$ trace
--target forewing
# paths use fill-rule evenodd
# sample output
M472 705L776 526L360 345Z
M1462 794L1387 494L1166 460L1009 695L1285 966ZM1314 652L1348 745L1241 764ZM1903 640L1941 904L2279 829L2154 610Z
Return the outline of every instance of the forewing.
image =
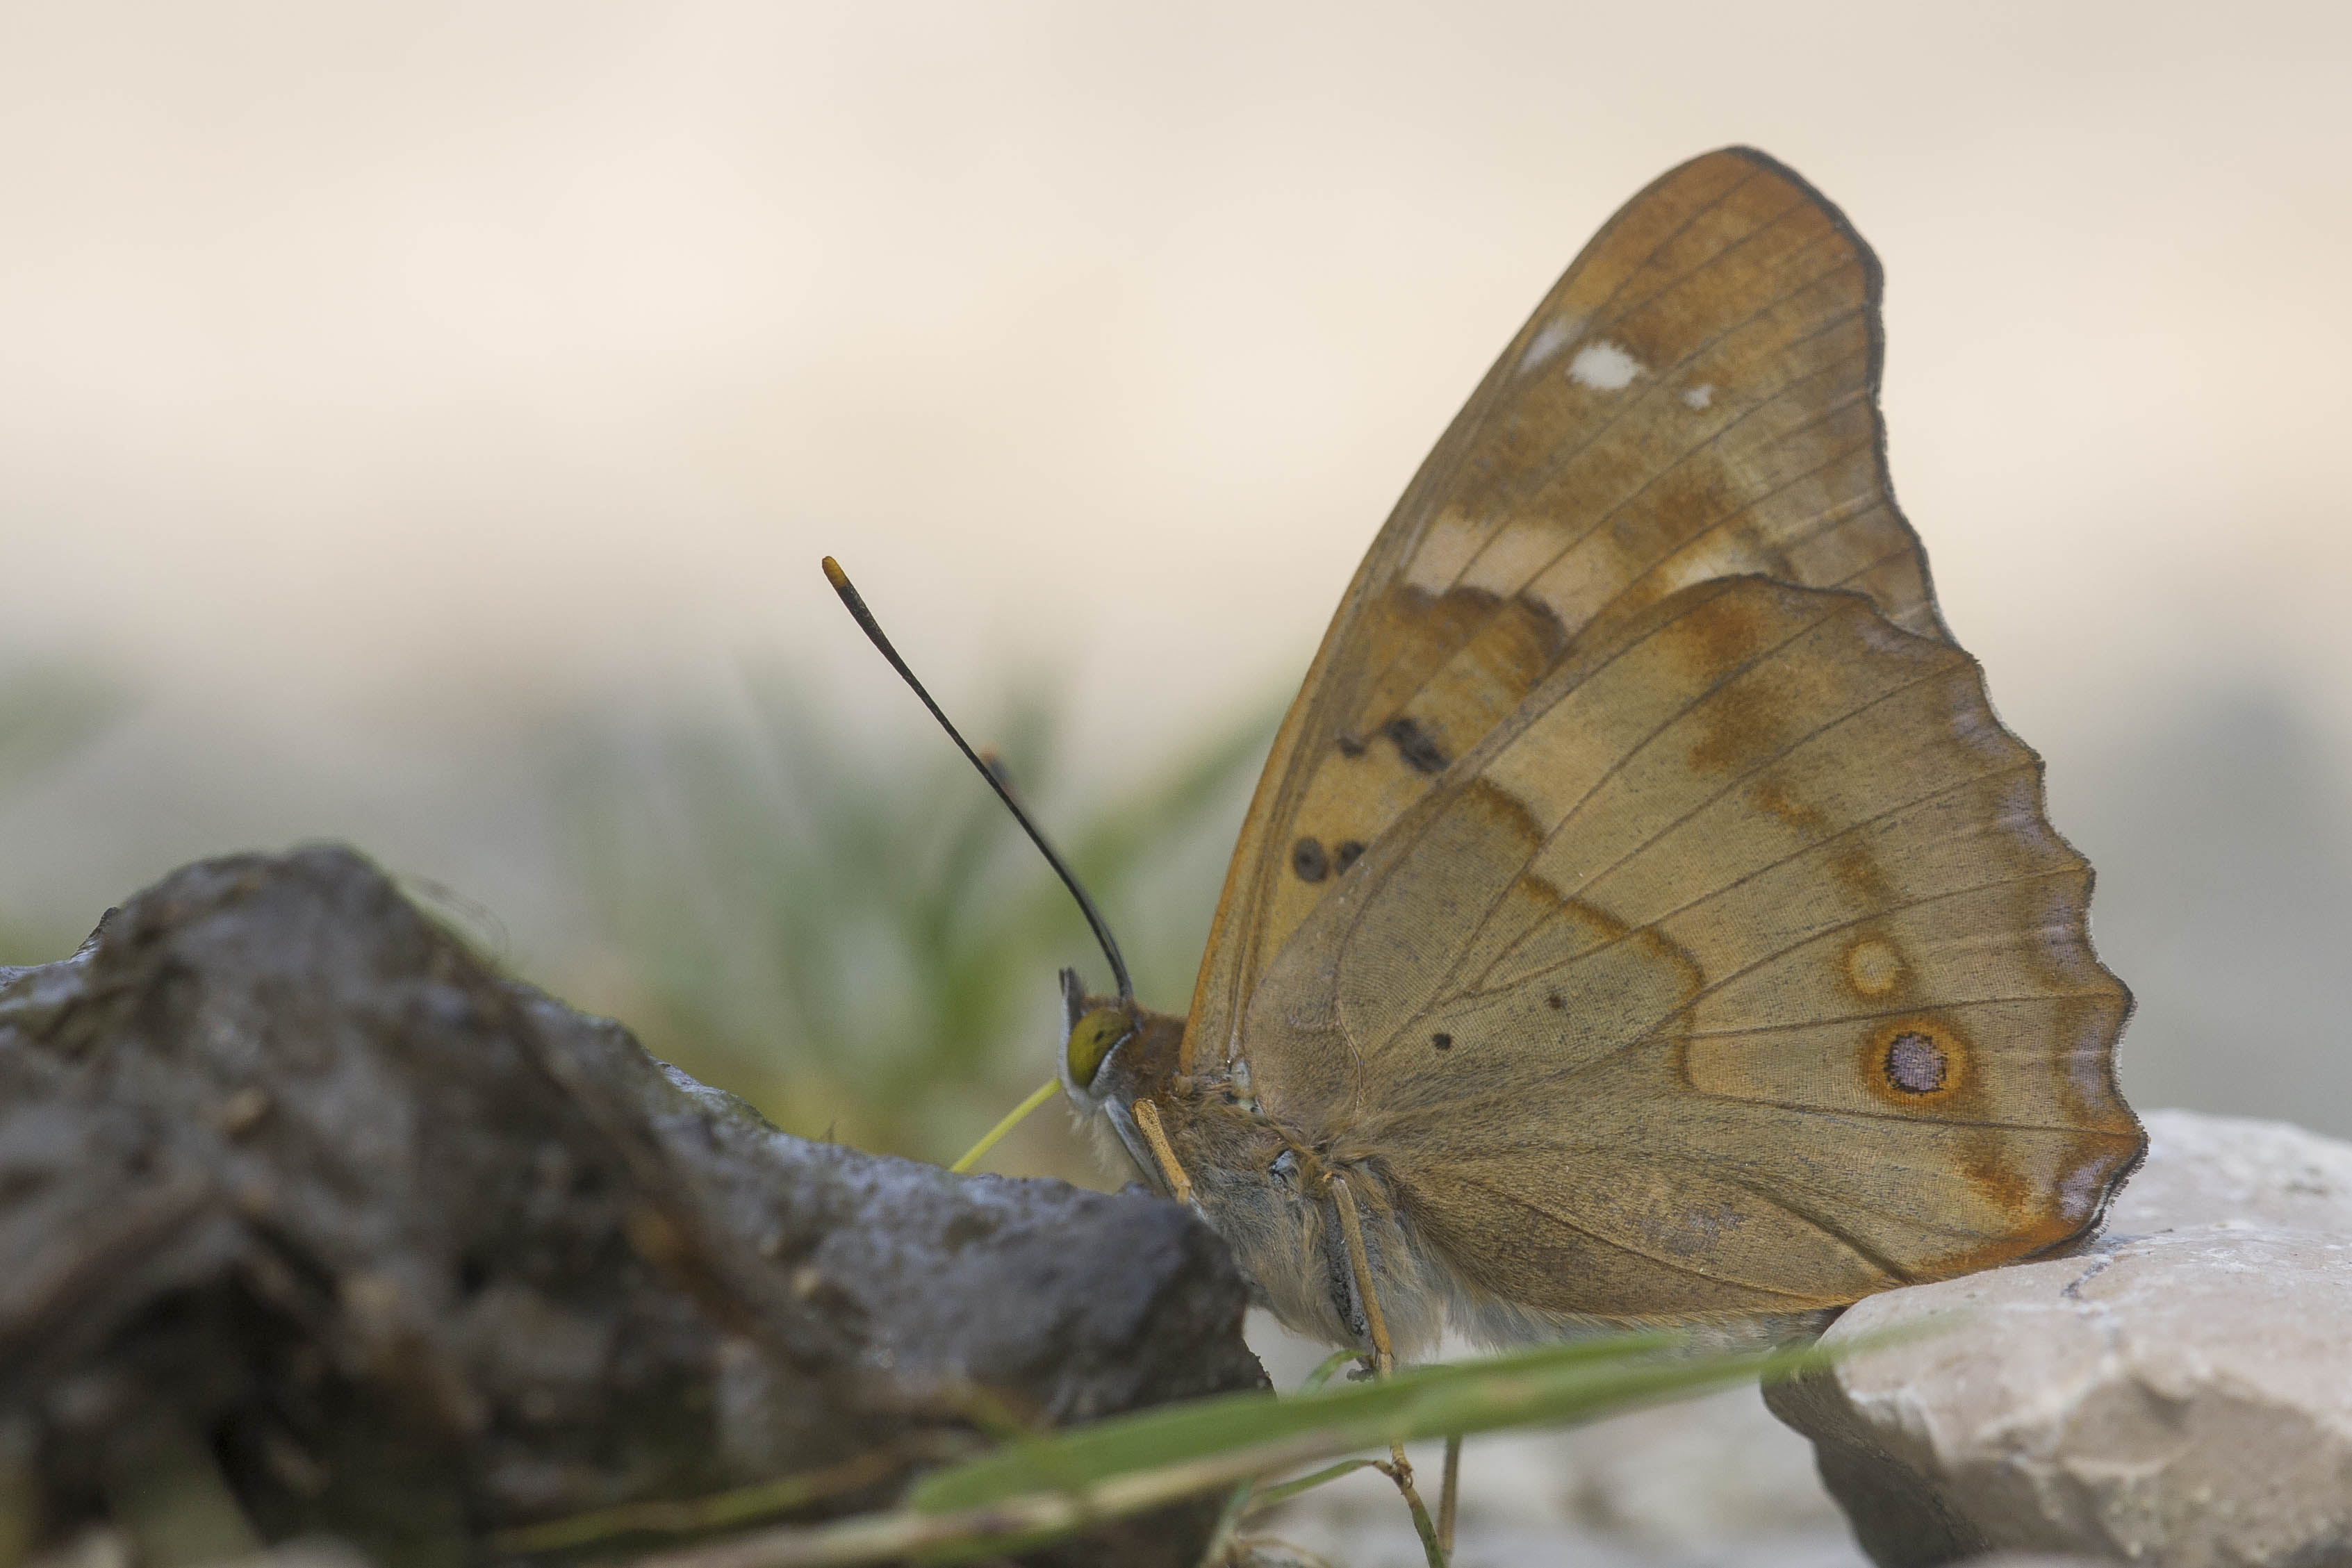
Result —
M2042 1250L2085 1229L2141 1148L2139 1130L2112 1082L2112 1051L2128 1000L2087 941L2088 866L2044 821L2039 760L1994 719L1975 662L1947 643L1897 630L1866 599L1742 578L1690 588L1632 618L1578 654L1406 815L1297 932L1260 986L1245 1026L1255 1087L1267 1111L1339 1158L1376 1162L1430 1241L1475 1287L1542 1311L1628 1318L1824 1305Z
M1683 586L1738 572L1862 592L1895 624L1933 639L1943 636L1918 548L1886 485L1875 397L1880 357L1878 266L1843 215L1795 174L1757 152L1732 148L1683 164L1629 203L1588 246L1503 353L1417 476L1364 559L1282 728L1237 848L1193 1002L1185 1061L1231 1057L1242 1012L1264 967L1370 845L1578 646Z

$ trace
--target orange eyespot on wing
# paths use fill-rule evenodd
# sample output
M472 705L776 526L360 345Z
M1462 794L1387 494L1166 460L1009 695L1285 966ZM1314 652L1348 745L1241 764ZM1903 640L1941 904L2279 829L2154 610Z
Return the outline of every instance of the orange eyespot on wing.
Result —
M1864 598L1739 577L1683 590L1590 641L1367 850L1353 877L1311 911L1268 967L1244 1025L1260 1103L1336 1161L1377 1160L1428 1239L1474 1288L1541 1312L1621 1318L1803 1310L2031 1253L2083 1232L2141 1149L2140 1131L2112 1082L2112 1050L2127 998L2087 941L2088 867L2043 820L2039 760L1992 716L1975 662L1946 642L1897 630Z
M1231 1058L1245 1007L1267 964L1319 904L1345 886L1349 867L1580 646L1686 585L1741 572L1862 593L1895 627L1943 638L1916 538L1895 508L1885 477L1875 399L1880 357L1878 264L1840 213L1796 175L1758 152L1733 148L1671 171L1613 217L1565 274L1497 361L1400 501L1357 575L1277 739L1235 854L1196 993L1184 1050L1187 1065Z

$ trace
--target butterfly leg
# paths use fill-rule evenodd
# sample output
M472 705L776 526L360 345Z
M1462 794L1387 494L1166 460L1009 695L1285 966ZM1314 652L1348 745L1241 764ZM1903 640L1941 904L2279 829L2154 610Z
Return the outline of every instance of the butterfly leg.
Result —
M1138 1098L1132 1103L1130 1114L1160 1166L1171 1197L1179 1203L1191 1204L1192 1188L1189 1176L1177 1158L1167 1136L1155 1103L1148 1098Z
M1375 1375L1385 1379L1394 1369L1394 1357L1369 1258L1356 1200L1345 1176L1334 1172L1328 1178L1346 1241L1349 1261L1373 1347ZM1406 1501L1431 1568L1446 1568L1451 1543L1442 1538L1415 1487L1412 1468L1400 1443L1391 1443L1391 1461L1377 1465L1395 1484ZM1455 1466L1448 1463L1445 1510L1450 1521L1452 1484Z
M1453 1553L1457 1504L1462 1437L1457 1434L1447 1437L1446 1441L1437 1531L1441 1550L1450 1562Z

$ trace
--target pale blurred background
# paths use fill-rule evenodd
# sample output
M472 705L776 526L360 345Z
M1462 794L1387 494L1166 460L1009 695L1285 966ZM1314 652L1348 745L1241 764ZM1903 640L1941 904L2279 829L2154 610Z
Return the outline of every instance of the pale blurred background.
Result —
M815 557L839 553L912 657L1106 879L1158 1005L1181 1008L1251 762L1363 548L1428 445L1548 283L1620 202L1684 157L1740 140L1788 160L1844 206L1886 264L1892 465L1949 614L2013 726L2049 758L2055 817L2100 865L2099 936L2142 1002L2124 1051L2135 1098L2287 1117L2352 1134L2352 12L2321 5L802 5L402 4L6 5L0 18L0 905L10 959L57 956L110 904L190 857L332 835L363 846L523 975L606 1009L801 1129L942 1155L1045 1070L1053 967L1089 949L824 589ZM1005 1168L1072 1169L1050 1117L1005 1155Z

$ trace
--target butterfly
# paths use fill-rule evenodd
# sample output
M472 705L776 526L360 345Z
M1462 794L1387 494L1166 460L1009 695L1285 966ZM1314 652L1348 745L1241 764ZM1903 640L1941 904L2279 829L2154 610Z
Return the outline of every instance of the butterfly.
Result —
M1880 266L1844 215L1796 173L1758 151L1731 147L1669 171L1610 219L1500 354L1371 543L1280 728L1234 852L1188 1017L1137 1007L1104 927L1121 995L1090 995L1065 970L1061 1089L1156 1189L1192 1205L1228 1242L1256 1298L1293 1330L1343 1346L1418 1354L1447 1327L1494 1344L1606 1324L1726 1322L1799 1326L1868 1293L2027 1258L2086 1234L2146 1145L2113 1071L2129 995L2094 954L2086 925L2092 870L2046 821L2040 758L2003 727L1937 611L1921 544L1893 500L1876 401L1883 351Z
M1504 350L1372 541L1281 727L1240 836L1186 1019L1065 986L1062 1087L1157 1187L1186 1197L1229 1243L1259 1299L1293 1330L1361 1348L1378 1312L1401 1355L1426 1348L1447 1323L1486 1343L1549 1336L1582 1324L1801 1318L1888 1288L1971 1271L2058 1247L2087 1232L2146 1145L2113 1071L2129 995L2094 954L2086 925L2092 870L2046 821L2040 758L2002 727L1937 610L1922 547L1891 495L1876 397L1883 355L1880 266L1843 214L1790 168L1736 147L1675 167L1611 218Z

